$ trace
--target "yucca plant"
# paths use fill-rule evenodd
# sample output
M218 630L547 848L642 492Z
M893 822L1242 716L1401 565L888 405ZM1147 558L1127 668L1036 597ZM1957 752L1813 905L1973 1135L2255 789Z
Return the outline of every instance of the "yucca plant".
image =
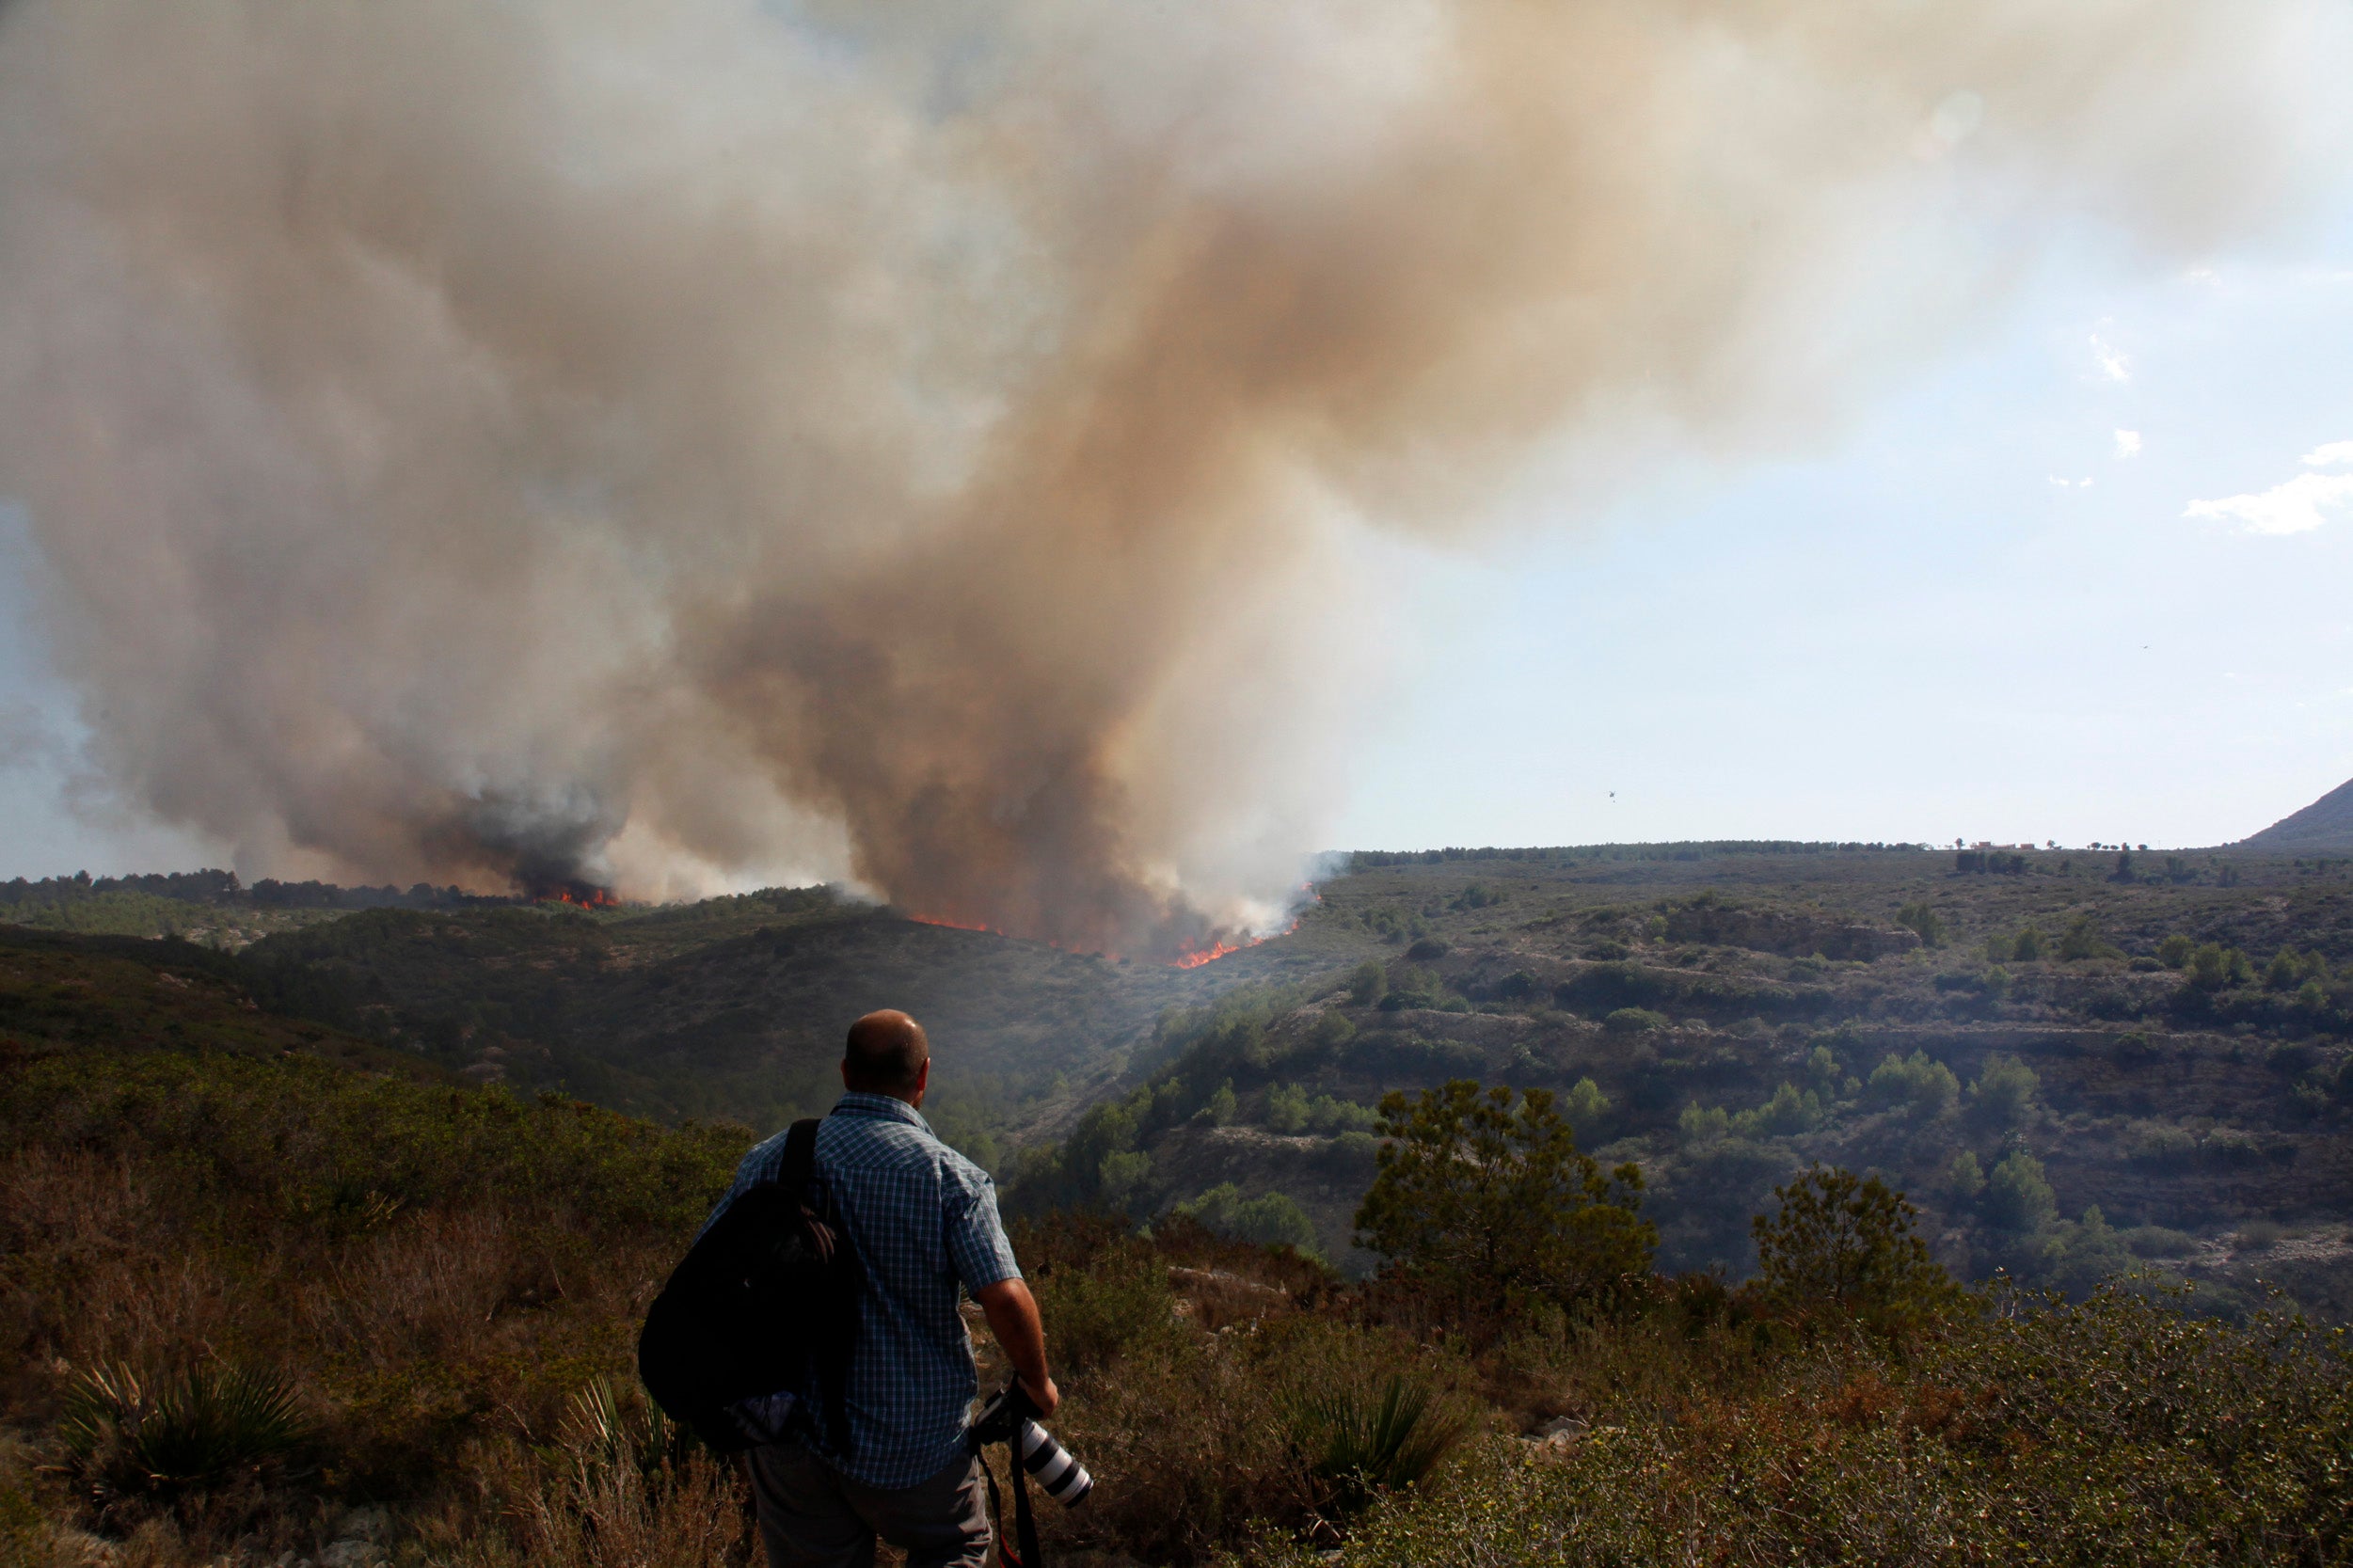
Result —
M670 1460L679 1441L679 1430L643 1395L625 1398L609 1378L599 1377L571 1396L559 1433L559 1448L581 1479L626 1468L648 1479Z
M200 1488L282 1461L304 1444L310 1433L290 1387L265 1373L199 1363L174 1373L149 1379L124 1364L93 1368L77 1375L66 1394L58 1433L70 1460L87 1481L120 1494Z
M1292 1440L1312 1473L1335 1488L1333 1505L1343 1511L1361 1506L1375 1493L1408 1487L1422 1479L1471 1431L1471 1419L1425 1382L1392 1373L1373 1388L1344 1387L1305 1393L1295 1402L1292 1416Z

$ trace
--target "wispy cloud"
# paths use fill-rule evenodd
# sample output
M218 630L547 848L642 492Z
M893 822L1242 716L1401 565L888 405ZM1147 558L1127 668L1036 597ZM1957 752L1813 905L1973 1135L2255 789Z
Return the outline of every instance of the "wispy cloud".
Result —
M2328 519L2323 513L2353 505L2353 472L2302 472L2267 490L2218 499L2192 501L2184 513L2186 517L2237 521L2251 532L2279 536L2318 530ZM2315 470L2353 467L2353 440L2324 444L2301 459L2305 467Z
M2119 429L2114 432L2115 455L2120 460L2137 457L2142 450L2143 442L2139 431Z
M2121 383L2131 381L2132 362L2129 356L2110 343L2101 336L2094 334L2090 339L2091 347L2101 372L2110 380Z

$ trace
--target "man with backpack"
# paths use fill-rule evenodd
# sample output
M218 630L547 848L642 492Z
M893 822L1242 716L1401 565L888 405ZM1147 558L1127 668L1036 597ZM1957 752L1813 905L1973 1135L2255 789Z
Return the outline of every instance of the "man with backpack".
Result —
M918 1111L928 1087L929 1046L923 1028L904 1012L875 1011L851 1026L841 1069L846 1093L797 1151L788 1132L767 1140L746 1156L707 1234L748 1194L775 1196L779 1183L805 1171L804 1192L785 1195L840 1254L838 1271L853 1277L842 1311L844 1346L821 1347L800 1360L801 1375L780 1393L730 1407L753 1443L744 1457L771 1568L870 1568L877 1536L906 1551L908 1568L980 1568L991 1541L979 1462L967 1439L967 1413L976 1390L976 1370L958 1295L969 1292L1041 1415L1053 1411L1059 1397L1047 1367L1041 1318L1004 1233L989 1175L939 1141Z

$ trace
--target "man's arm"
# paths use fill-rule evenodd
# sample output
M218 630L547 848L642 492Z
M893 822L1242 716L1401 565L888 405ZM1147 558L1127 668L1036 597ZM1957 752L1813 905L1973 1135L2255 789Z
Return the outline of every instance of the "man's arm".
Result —
M975 1292L993 1336L1013 1367L1023 1387L1042 1417L1051 1415L1058 1403L1058 1391L1048 1371L1041 1318L1031 1292L1022 1278L1003 1278Z

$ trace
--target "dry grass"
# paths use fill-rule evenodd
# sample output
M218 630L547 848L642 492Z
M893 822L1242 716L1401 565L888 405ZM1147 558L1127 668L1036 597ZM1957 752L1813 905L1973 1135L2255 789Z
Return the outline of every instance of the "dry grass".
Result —
M314 1555L331 1544L355 1508L391 1503L399 1539L438 1560L671 1563L740 1561L743 1535L727 1478L683 1457L619 1467L598 1464L564 1421L574 1396L601 1377L627 1376L636 1318L743 1146L740 1133L660 1133L587 1108L375 1080L310 1063L214 1059L18 1058L0 1100L0 1377L12 1424L29 1435L0 1496L33 1504L44 1522L8 1548L27 1560L68 1560L102 1534L127 1566ZM53 1432L63 1396L78 1372L119 1366L149 1381L201 1367L258 1369L292 1388L312 1439L286 1464L219 1485L128 1487L69 1462Z
M1819 1320L1768 1318L1705 1280L1669 1282L1618 1318L1532 1323L1473 1354L1417 1302L1348 1290L1315 1263L1170 1223L1147 1240L1108 1220L1071 1218L1016 1233L1055 1342L1067 1401L1051 1425L1099 1478L1081 1511L1044 1510L1046 1541L1061 1557L1183 1566L1241 1558L1277 1562L1339 1544L1347 1568L1533 1563L2343 1560L2353 1513L2353 1383L2341 1339L2285 1322L2220 1324L2122 1296L2074 1308L2026 1302L1889 1341ZM634 1392L629 1349L646 1299L730 1170L741 1134L656 1131L579 1107L370 1080L312 1064L154 1061L4 1062L0 1082L0 1568L173 1568L289 1560L571 1568L737 1568L755 1551L734 1477L674 1442ZM292 1388L312 1438L301 1451L206 1486L122 1486L70 1463L56 1422L75 1372L119 1362L150 1378L199 1364L261 1370ZM1485 1427L1412 1486L1333 1472L1334 1430L1405 1388ZM1585 1423L1575 1441L1535 1446L1519 1435L1560 1415Z

